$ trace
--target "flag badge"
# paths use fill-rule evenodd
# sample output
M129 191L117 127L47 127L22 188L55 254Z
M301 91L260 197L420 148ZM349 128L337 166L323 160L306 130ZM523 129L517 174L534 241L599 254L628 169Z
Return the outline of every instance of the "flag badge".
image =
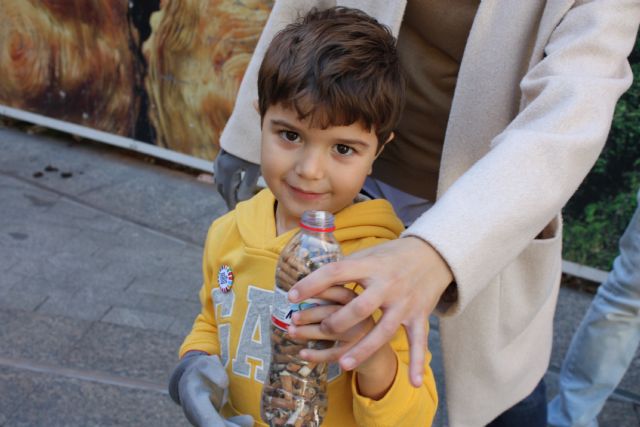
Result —
M225 264L220 267L218 274L218 280L219 288L225 293L229 291L232 287L234 278L233 273L231 267Z

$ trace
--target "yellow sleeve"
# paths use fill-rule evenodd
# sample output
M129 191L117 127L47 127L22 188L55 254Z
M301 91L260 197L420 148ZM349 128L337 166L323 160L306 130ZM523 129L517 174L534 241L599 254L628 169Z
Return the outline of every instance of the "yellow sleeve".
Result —
M438 398L434 375L430 367L430 362L432 357L429 351L425 356L425 372L422 386L418 388L413 387L409 380L409 346L404 330L400 329L396 333L390 344L396 355L398 368L392 386L383 398L377 401L361 395L358 392L356 375L352 375L351 384L353 399L353 414L359 426L376 427L388 426L392 427L404 427L431 426L438 406ZM388 239L372 238L366 238L352 243L344 253L349 253L382 243ZM359 294L363 291L362 286L355 284L345 285ZM378 309L373 316L376 323L382 313Z
M390 344L396 354L398 367L393 384L384 397L379 400L374 400L363 396L358 393L356 381L356 375L352 375L351 386L353 397L353 412L359 426L381 427L385 426L402 427L431 426L438 404L438 397L434 377L430 367L431 353L427 352L425 356L425 371L423 383L419 388L413 387L409 380L408 367L409 357L408 344L404 330L399 330Z
M215 318L214 307L211 293L212 289L212 283L215 278L212 264L213 260L212 248L214 244L214 223L210 228L206 240L202 263L203 273L203 284L199 293L199 297L201 304L201 311L197 316L194 321L191 332L187 335L179 351L180 359L186 352L194 350L203 351L209 354L219 354L219 345L217 324Z

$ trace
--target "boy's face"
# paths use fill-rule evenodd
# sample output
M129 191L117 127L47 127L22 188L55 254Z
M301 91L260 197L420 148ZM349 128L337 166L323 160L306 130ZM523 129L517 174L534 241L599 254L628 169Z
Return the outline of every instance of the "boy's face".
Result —
M309 120L300 121L296 112L278 104L268 108L264 116L262 125L261 164L263 177L278 201L276 216L279 228L283 226L288 230L297 226L300 218L305 210L324 210L334 213L351 204L361 188L367 175L371 172L371 166L377 155L377 137L373 131L366 131L358 122L348 126L335 126L324 129L309 127Z

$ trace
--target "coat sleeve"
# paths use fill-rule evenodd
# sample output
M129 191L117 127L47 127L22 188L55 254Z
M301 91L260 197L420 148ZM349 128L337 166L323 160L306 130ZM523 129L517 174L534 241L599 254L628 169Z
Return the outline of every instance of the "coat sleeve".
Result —
M277 32L296 20L305 13L315 7L322 9L337 5L361 9L391 28L393 34L397 36L406 4L405 0L390 2L379 0L340 0L336 1L326 0L276 0L244 75L237 96L233 111L223 130L220 139L220 146L226 151L236 156L253 163L260 164L260 117L253 104L258 98L257 85L259 68L269 44Z
M203 284L199 293L199 297L201 304L201 311L197 316L194 321L191 332L186 337L179 351L180 358L189 351L196 350L205 352L211 354L220 354L218 334L218 329L215 317L213 300L212 299L212 284L215 279L214 275L215 273L212 264L212 250L215 243L214 235L216 222L210 228L206 240L202 263L203 267Z
M606 140L617 101L630 85L633 77L627 58L634 44L640 19L640 3L636 0L581 0L575 2L552 32L544 51L544 58L528 71L519 84L524 107L508 126L492 140L490 150L451 185L430 210L421 216L403 235L416 236L430 243L445 259L453 271L458 289L456 302L445 308L444 314L457 314L509 264L522 252L560 211L596 161Z

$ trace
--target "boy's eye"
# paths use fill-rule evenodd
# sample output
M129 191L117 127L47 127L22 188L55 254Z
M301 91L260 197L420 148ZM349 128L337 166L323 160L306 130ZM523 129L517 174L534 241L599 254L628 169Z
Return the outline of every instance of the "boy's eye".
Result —
M291 142L295 142L299 139L299 135L295 132L291 131L281 131L280 134L284 139Z
M337 144L335 147L336 152L341 155L350 155L354 153L355 151L352 147L342 144Z

